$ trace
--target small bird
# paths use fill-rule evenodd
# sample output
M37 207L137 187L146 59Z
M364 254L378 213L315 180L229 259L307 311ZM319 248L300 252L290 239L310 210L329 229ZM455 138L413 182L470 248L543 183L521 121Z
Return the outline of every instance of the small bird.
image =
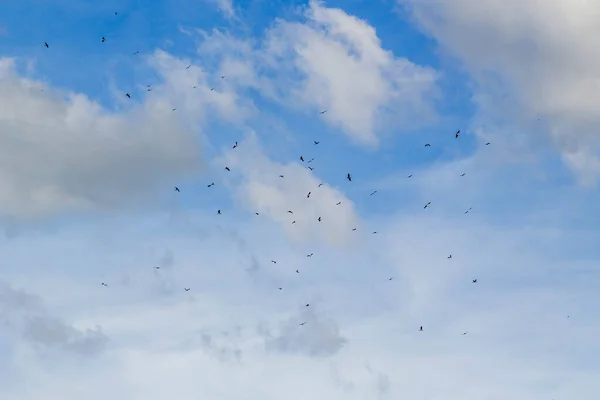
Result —
M130 93L126 93L126 95L128 98L132 98L131 97Z
M106 42L105 41L105 37L102 37L101 40L102 43Z
M47 42L44 42L46 48L49 48L49 46Z
M487 142L486 145L487 146L491 144L491 142Z
M321 217L318 217L318 222L321 222Z
M306 307L309 307L309 303L308 304L307 302Z
M321 183L317 186L320 187L324 185L325 184Z
M219 210L218 209L217 214L221 215L221 210Z
M296 273L298 273L299 275L299 270L297 268Z
M304 160L303 156L300 156L300 159L303 163L304 161Z
M207 187L211 187L214 186L215 183L213 181L211 184L207 185Z
M472 208L471 206L467 211L466 210L464 214L467 214Z
M347 180L350 181L352 180L351 175L349 172L347 175Z
M320 143L322 142L318 142L315 140L313 140L313 142L315 145L315 146L319 144Z
M312 257L313 255L313 253L311 253L306 256L308 257Z
M176 185L174 188L174 191L179 192L180 192L180 190Z
M295 224L296 223L295 219L293 222L292 220L292 224Z
M225 170L230 171L231 171L229 167L225 167Z
M132 54L133 55L135 55L139 54L140 51L139 50L137 51Z
M446 258L451 259L452 257L452 255L450 255Z
M221 79L224 79L225 77L226 76L221 76Z
M340 205L342 202L341 201L337 203L336 202L336 206Z
M462 177L466 175L466 173L464 173L460 175Z
M460 135L460 130L458 130L455 135L455 138L458 138Z
M237 148L238 144L237 140L233 146L233 149Z
M116 15L118 15L118 13L116 12L113 13Z
M311 192L308 192L307 197L308 198L310 198Z
M175 111L176 109L177 108L173 108L172 111Z
M185 288L183 289L187 292L190 291L190 288Z
M108 285L106 283L102 282L102 284L101 282L102 286L108 287Z
M325 111L322 111L318 114L323 114L327 112L327 110L323 110Z
M407 176L407 178L410 178L414 175L410 174L412 175Z
M357 229L358 228L353 228L352 231L356 231Z
M467 334L469 332L465 332L462 334L463 336Z
M281 286L280 288L279 286L278 290L282 290Z
M373 191L370 195L371 196L377 193L377 190Z
M477 279L473 279L472 282L473 283L477 283Z
M372 232L372 234L377 234L377 231L373 231L375 232Z
M160 266L155 266L154 268L157 270L161 269L160 268Z
M423 331L423 326L420 326L419 331Z
M425 147L431 147L431 145L429 144L425 144L424 148Z
M187 66L186 69L189 69L191 66L191 64Z
M255 213L258 217L259 213L258 212Z
M432 202L428 202L424 207L424 209L429 207L431 203Z
M310 162L314 161L314 157L310 159L307 163L312 163Z
M390 281L394 280L393 279L393 277L391 277L387 280Z
M272 263L276 264L276 261L275 260L271 260Z
M312 171L314 170L314 167L312 167L308 166L308 169Z
M214 91L214 88L211 88L210 91Z
M292 214L294 213L290 210L288 210L287 213Z
M302 326L306 324L306 323L307 322L303 322L298 325Z
M280 178L284 178L284 175L279 175Z

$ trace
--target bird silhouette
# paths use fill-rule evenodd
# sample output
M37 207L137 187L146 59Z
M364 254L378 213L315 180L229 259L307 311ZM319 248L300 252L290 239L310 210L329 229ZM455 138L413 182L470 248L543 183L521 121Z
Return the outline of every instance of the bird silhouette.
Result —
M337 203L336 202L336 206L340 205L342 202L341 201Z
M238 143L237 140L233 146L233 150L234 149L238 147Z
M187 66L186 69L189 69L191 66L191 64Z
M423 326L420 326L419 331L423 331Z
M429 207L431 203L432 202L428 202L424 207L424 209Z
M455 138L458 138L460 135L460 130L458 130L455 134Z
M446 258L451 259L452 257L452 255L450 255Z
M408 175L407 178L410 178L414 175L410 174L412 175Z
M47 42L44 42L45 47L48 48L49 48L49 46Z
M276 264L276 261L275 260L271 260L272 263Z
M311 192L308 192L307 197L308 198L310 198Z
M105 40L105 37L102 37L101 39L101 43L102 41L104 44Z
M284 175L279 175L280 178L284 178Z
M126 93L126 95L128 98L132 98L131 97L130 93Z
M317 145L321 142L317 141L313 141L314 143L314 145Z
M221 215L221 211L220 208L217 212L217 214Z
M229 167L225 167L225 170L230 171L231 171Z
M187 292L190 291L190 288L185 288L183 289Z
M431 145L429 144L425 144L424 148L425 147L431 147Z
M321 222L321 217L318 217L318 222Z
M347 179L348 181L352 181L351 175L349 172L347 175Z
M174 188L174 191L179 192L180 192L180 190L176 185Z
M207 187L211 187L214 186L214 182L210 183L212 184L207 185Z
M377 190L373 191L370 195L371 196L377 193Z
M314 170L314 167L312 167L308 166L308 169L312 171Z
M473 283L477 283L477 279L473 279L472 282Z
M322 111L318 114L323 114L327 112L327 110L323 110L325 111Z
M300 156L300 159L303 163L304 161L304 160L303 156Z

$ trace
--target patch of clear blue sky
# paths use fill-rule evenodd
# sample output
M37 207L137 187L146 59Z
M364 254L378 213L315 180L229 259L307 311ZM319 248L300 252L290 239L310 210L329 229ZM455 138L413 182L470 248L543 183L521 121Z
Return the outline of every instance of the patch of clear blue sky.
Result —
M240 20L228 21L211 1L167 0L96 0L83 2L68 0L22 0L3 4L0 8L7 34L0 37L1 54L37 60L35 76L55 85L86 94L110 109L114 106L111 88L112 83L124 93L141 85L150 84L155 77L143 63L142 56L161 48L178 57L200 60L203 56L196 53L197 39L180 33L179 28L224 29L240 37L261 36L276 18L300 20L297 10L307 1L234 1ZM296 113L253 94L254 99L261 112L285 123L296 135L291 143L261 119L253 122L269 155L279 162L315 157L315 173L325 181L344 190L356 203L362 214L391 212L413 201L411 193L404 193L402 197L380 190L376 207L360 185L347 185L344 178L347 172L352 172L357 183L382 177L394 172L411 173L431 163L468 156L476 147L474 138L467 130L474 108L470 100L472 94L468 78L454 61L440 55L434 42L418 31L393 1L331 0L324 4L329 7L339 7L348 13L363 19L376 28L383 47L420 65L431 66L444 73L440 83L443 95L438 109L442 117L437 124L411 132L390 136L377 151L366 150L349 142L341 132L322 123L316 113ZM183 206L227 209L232 205L229 196L218 187L207 189L206 184L219 179L209 171L196 179L186 180L174 177L174 183L186 188L179 198ZM207 129L213 148L207 150L209 154L242 138L242 132L226 124L214 122ZM459 128L463 132L459 144L454 138L454 133ZM558 171L565 170L557 163L552 164ZM432 143L432 148L424 148L424 143ZM322 143L315 147L312 140L318 140ZM50 50L44 47L44 42L50 43ZM99 41L104 35L106 43Z

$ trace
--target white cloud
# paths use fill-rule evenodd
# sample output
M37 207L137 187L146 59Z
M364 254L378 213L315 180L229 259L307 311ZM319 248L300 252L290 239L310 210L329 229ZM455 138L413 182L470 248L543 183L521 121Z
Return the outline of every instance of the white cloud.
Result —
M401 4L408 5L415 20L425 31L436 39L444 50L461 60L478 83L478 91L475 98L481 107L482 116L478 123L487 125L488 130L497 131L493 140L501 140L503 136L529 145L529 149L539 148L538 138L547 136L562 153L566 163L579 174L584 183L593 183L600 174L597 155L600 148L600 136L597 129L600 119L596 111L600 98L600 56L595 39L600 32L600 4L595 2L575 2L567 0L529 1L522 3L498 0L473 1L461 0L438 2L424 2L417 0L400 0Z
M388 129L390 122L405 129L409 129L432 120L435 116L432 104L437 94L436 88L437 72L431 68L417 65L405 58L399 58L390 51L383 49L374 28L364 21L347 14L340 9L328 8L312 0L309 7L303 15L305 22L278 21L274 27L267 31L265 40L258 44L248 41L244 42L214 31L210 36L203 32L205 42L200 46L203 56L208 52L222 59L221 72L225 75L232 73L241 86L259 87L263 94L289 106L316 114L326 109L322 117L326 122L339 128L357 143L370 146L377 146L382 134L390 133ZM255 70L261 70L261 79L256 78Z

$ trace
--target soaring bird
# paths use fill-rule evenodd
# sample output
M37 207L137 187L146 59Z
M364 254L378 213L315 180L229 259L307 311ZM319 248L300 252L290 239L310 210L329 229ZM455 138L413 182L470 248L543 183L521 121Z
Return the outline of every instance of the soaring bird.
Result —
M272 263L276 264L276 261L275 260L271 260Z
M207 185L207 187L211 187L214 186L214 182L210 183L212 184Z
M410 174L412 175L407 176L407 178L410 178L414 175Z
M102 282L102 286L108 287L108 285L106 283Z
M308 198L310 198L311 192L308 192L307 197Z
M185 288L183 289L187 292L190 291L190 288Z
M139 50L137 51L132 54L133 55L135 55L139 54L140 51Z
M292 214L294 213L290 210L286 211L290 214Z
M423 326L420 326L419 331L423 331Z
M348 181L351 181L352 180L350 172L349 174L348 172L347 177Z
M300 159L303 163L304 161L304 160L303 156L300 156Z
M491 144L491 142L487 142L486 145L487 146Z
M298 273L299 275L299 270L297 268L296 273Z
M467 211L466 210L464 214L467 214L472 208L471 206Z
M126 95L128 98L132 98L131 97L130 93L126 93Z
M225 170L230 171L231 171L229 167L225 167Z
M238 144L237 140L233 146L233 149L237 148Z
M312 257L313 255L313 253L311 253L306 256L308 257Z
M341 201L337 203L336 202L336 206L340 205L342 202Z
M298 325L302 326L306 324L306 323L307 322L303 322Z
M477 279L473 279L472 282L473 283L477 283Z
M279 175L280 178L284 178L284 175Z
M102 37L101 39L101 43L102 41L104 44L105 40L105 37Z
M425 144L424 148L425 147L431 147L431 145L429 144Z
M308 166L308 169L312 171L314 170L314 167L312 167Z
M428 202L424 207L424 209L429 207L431 203L432 202Z
M319 187L323 186L323 183L321 183L317 186Z
M462 177L466 175L466 173L464 173L460 175Z
M318 222L321 222L321 217L318 217Z
M377 193L377 190L373 191L370 195L371 196Z
M180 190L176 185L174 188L174 191L179 192L180 192Z
M452 257L452 255L450 255L446 258L451 259Z
M317 145L321 142L317 141L313 141L314 143L314 145Z
M318 114L323 114L327 112L327 110L323 110L325 111L322 111Z
M307 302L306 307L309 307L309 303L308 304Z
M191 64L187 66L186 69L189 69L191 66Z
M45 47L48 48L49 48L49 46L47 42L44 42Z
M460 135L460 130L458 130L455 135L455 138L458 138Z
M357 229L358 228L353 228L352 231L356 231Z
M393 279L393 277L391 277L387 280L392 281Z
M220 208L217 212L217 214L221 215L221 211Z

